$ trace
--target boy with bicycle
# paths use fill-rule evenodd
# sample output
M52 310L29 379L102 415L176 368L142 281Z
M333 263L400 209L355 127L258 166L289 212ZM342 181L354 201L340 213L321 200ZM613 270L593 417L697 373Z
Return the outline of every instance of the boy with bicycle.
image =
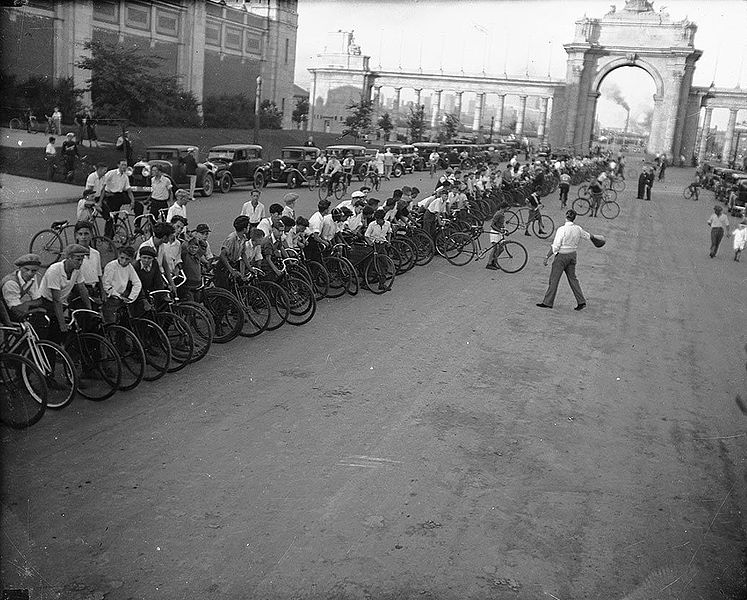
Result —
M493 216L490 229L489 240L492 245L492 250L486 265L486 269L493 270L499 270L497 260L505 247L500 243L503 239L505 234L505 211L508 206L508 203L502 203L499 207L497 212Z
M105 323L115 323L118 309L126 302L134 302L138 297L142 288L142 284L132 264L135 254L134 248L126 246L119 249L117 259L110 262L105 266L103 276L103 285L105 297L102 307L102 314Z

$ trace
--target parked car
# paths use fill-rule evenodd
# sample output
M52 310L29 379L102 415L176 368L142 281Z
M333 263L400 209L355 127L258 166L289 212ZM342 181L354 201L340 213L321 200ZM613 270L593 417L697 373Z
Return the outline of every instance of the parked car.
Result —
M148 197L151 191L150 182L152 165L158 166L162 174L170 179L174 189L189 189L190 182L185 169L184 160L189 151L194 148L199 157L199 150L196 146L184 145L161 145L146 148L145 158L138 161L131 169L129 177L134 197L138 199ZM198 163L197 170L197 180L195 190L205 197L211 196L215 187L215 176L213 164L205 163Z
M313 176L312 166L317 157L322 153L318 147L296 146L289 146L281 149L279 158L261 166L254 176L256 186L259 179L265 186L271 183L284 183L289 188L297 188Z
M460 156L462 152L466 151L471 158L473 153L472 146L465 144L444 144L441 151L446 166L451 166L458 167L460 164Z
M415 146L408 144L396 144L389 144L384 148L389 148L394 155L395 155L396 161L392 169L392 177L399 177L406 173L410 173L414 171L414 160L416 155Z
M737 194L733 204L729 207L731 215L737 217L743 217L746 215L747 199L747 173L738 173L733 175L734 183Z
M213 147L208 151L207 162L213 165L213 169L219 190L226 194L232 187L252 184L256 187L262 187L263 181L255 181L255 172L263 165L262 152L262 146L245 144L227 144Z
M365 175L365 164L370 160L370 156L366 154L367 150L364 146L354 145L331 145L324 149L325 154L330 155L334 155L342 162L347 155L351 153L355 162L354 173L358 174L360 181Z
M417 153L413 160L414 164L414 170L421 171L429 170L429 158L431 153L435 150L440 153L440 144L435 142L415 142L413 145Z

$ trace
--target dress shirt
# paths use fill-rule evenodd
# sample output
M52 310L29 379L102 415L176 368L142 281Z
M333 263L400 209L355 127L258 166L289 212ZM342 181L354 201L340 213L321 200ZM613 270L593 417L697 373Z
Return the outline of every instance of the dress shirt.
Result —
M261 219L266 217L265 206L260 202L257 203L256 207L252 206L251 200L243 205L241 212L241 214L249 217L250 223L255 224L259 223Z
M309 223L308 230L310 234L317 233L321 234L322 227L322 223L324 218L318 210L309 219Z
M99 251L93 248L89 248L89 255L84 258L80 268L80 276L83 283L90 285L94 285L98 283L99 279L102 275L102 271L100 255Z
M91 189L94 193L94 198L99 196L105 184L106 175L99 177L96 170L88 175L86 180L85 189Z
M332 240L337 232L337 228L336 224L331 215L332 214L328 214L323 217L321 225L320 235L322 239L328 242Z
M186 205L181 205L176 201L168 210L166 218L166 222L170 223L172 218L177 215L187 219L187 214Z
M728 217L723 213L718 217L714 212L708 220L707 223L712 228L718 228L729 229L729 224Z
M131 187L127 173L121 173L118 168L108 171L104 177L104 188L107 192L114 193L128 191Z
M571 221L566 221L564 225L557 229L554 240L552 244L552 250L554 254L576 252L580 239L590 240L590 234Z
M21 276L20 271L16 271L16 273L5 278L2 287L2 295L9 309L10 308L40 297L39 286L39 279L36 275L28 282L24 281Z
M170 193L172 186L171 181L166 177L160 174L158 178L151 178L151 198L155 200L167 201L170 197Z
M64 305L76 284L83 283L78 269L73 270L69 278L66 273L64 266L64 260L51 265L44 274L39 289L40 296L45 298L50 301L53 301L52 289L60 292L60 300Z
M118 296L124 296L129 283L133 284L127 297L129 300L133 301L139 296L142 286L141 282L132 264L122 267L117 260L113 260L105 266L103 274L103 281L104 287L107 297Z
M269 237L272 233L272 221L270 217L266 217L261 220L257 226L257 228L264 232L265 237Z
M379 225L374 219L368 226L365 233L366 240L372 240L375 242L387 242L387 234L391 232L391 223L384 221L383 225Z

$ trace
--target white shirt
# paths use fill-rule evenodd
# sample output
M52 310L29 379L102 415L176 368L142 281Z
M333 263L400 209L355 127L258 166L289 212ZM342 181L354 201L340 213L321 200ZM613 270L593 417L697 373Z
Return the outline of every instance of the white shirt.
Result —
M98 283L102 273L100 254L96 249L91 247L89 250L89 255L85 257L80 268L80 276L83 283L90 285L94 285Z
M105 184L105 179L106 175L99 177L96 171L89 174L86 180L85 189L90 189L94 191L94 196L97 197L99 196Z
M118 295L123 296L126 290L128 283L133 283L128 297L133 302L138 296L142 288L141 282L132 264L130 264L126 267L122 267L116 259L107 264L103 273L103 284L107 297Z
M256 208L252 205L251 201L244 203L241 211L241 215L245 215L249 217L250 223L255 224L260 222L262 218L266 218L265 208L264 204L258 201Z
M268 237L272 234L272 222L271 218L267 217L261 220L257 226L257 228L264 232L265 236Z
M309 223L308 230L310 234L317 233L321 233L322 227L322 223L324 218L318 210L309 219Z
M174 216L181 216L185 219L187 219L187 215L186 204L182 206L176 201L168 210L166 220L169 224Z
M87 221L92 222L94 219L95 210L94 212L94 206L86 206L87 198L83 198L78 201L77 205L76 214L77 221Z
M14 278L8 280L2 287L2 295L8 307L11 308L19 305L27 301L40 298L39 285L39 279L36 274L29 282L24 281L20 275L20 271L16 271Z
M391 230L391 223L384 221L383 225L379 225L375 220L368 224L365 234L366 240L377 242L387 242L387 235Z
M56 155L56 149L53 143L49 142L51 143L48 143L45 149L45 154L49 156L53 156Z
M563 253L571 253L577 250L580 239L590 240L590 234L574 223L570 221L566 221L564 225L557 229L554 240L552 244L552 250L554 254Z
M287 205L283 208L283 211L281 215L282 216L287 216L291 218L296 219L295 213L295 209Z
M348 218L346 222L347 226L350 231L355 231L359 229L363 223L363 216L362 211L361 213L352 215Z
M53 301L52 290L56 290L60 291L60 298L63 304L66 303L68 297L76 284L82 283L82 279L80 275L80 271L76 269L71 274L69 280L66 274L64 266L64 260L51 265L44 274L39 289L40 296L45 298L50 301Z
M104 177L104 186L106 191L114 193L130 190L129 176L125 173L121 173L118 169L114 169L107 172Z
M353 200L351 199L347 199L342 201L338 204L336 208L341 208L346 207L352 210L353 208Z
M151 198L158 200L165 201L170 198L170 191L172 187L171 181L166 177L160 174L158 178L151 178Z
M166 261L166 252L165 243L162 243L157 250L157 256L156 260L159 265L163 270L164 261ZM142 242L138 249L138 253L141 248L148 246L155 250L156 248L152 237Z
M326 214L323 218L321 225L320 235L323 240L327 241L331 241L334 237L337 232L337 228L336 224L333 219L331 214Z

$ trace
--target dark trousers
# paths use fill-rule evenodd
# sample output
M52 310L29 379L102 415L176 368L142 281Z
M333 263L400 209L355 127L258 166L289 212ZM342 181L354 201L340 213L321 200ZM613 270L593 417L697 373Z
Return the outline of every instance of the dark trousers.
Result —
M560 184L559 188L560 190L560 198L561 206L564 207L567 205L569 188L570 186L566 184Z
M643 198L645 191L646 183L645 176L642 174L639 178L638 182L637 195L637 199L643 199Z
M431 238L435 243L436 229L436 214L426 209L426 210L423 216L423 229Z
M586 302L581 289L580 284L576 276L575 270L577 257L577 253L573 252L572 253L558 254L555 257L552 264L548 288L542 304L552 307L557 293L558 284L563 273L565 273L572 291L578 304L585 304Z
M710 257L715 257L717 253L724 234L724 229L721 227L712 227L711 230L711 238Z
M113 224L110 217L110 213L113 211L119 211L124 204L129 204L130 202L129 195L125 192L117 192L105 196L104 200L101 204L101 209L102 215L106 220L105 232L104 235L112 239L114 233Z

